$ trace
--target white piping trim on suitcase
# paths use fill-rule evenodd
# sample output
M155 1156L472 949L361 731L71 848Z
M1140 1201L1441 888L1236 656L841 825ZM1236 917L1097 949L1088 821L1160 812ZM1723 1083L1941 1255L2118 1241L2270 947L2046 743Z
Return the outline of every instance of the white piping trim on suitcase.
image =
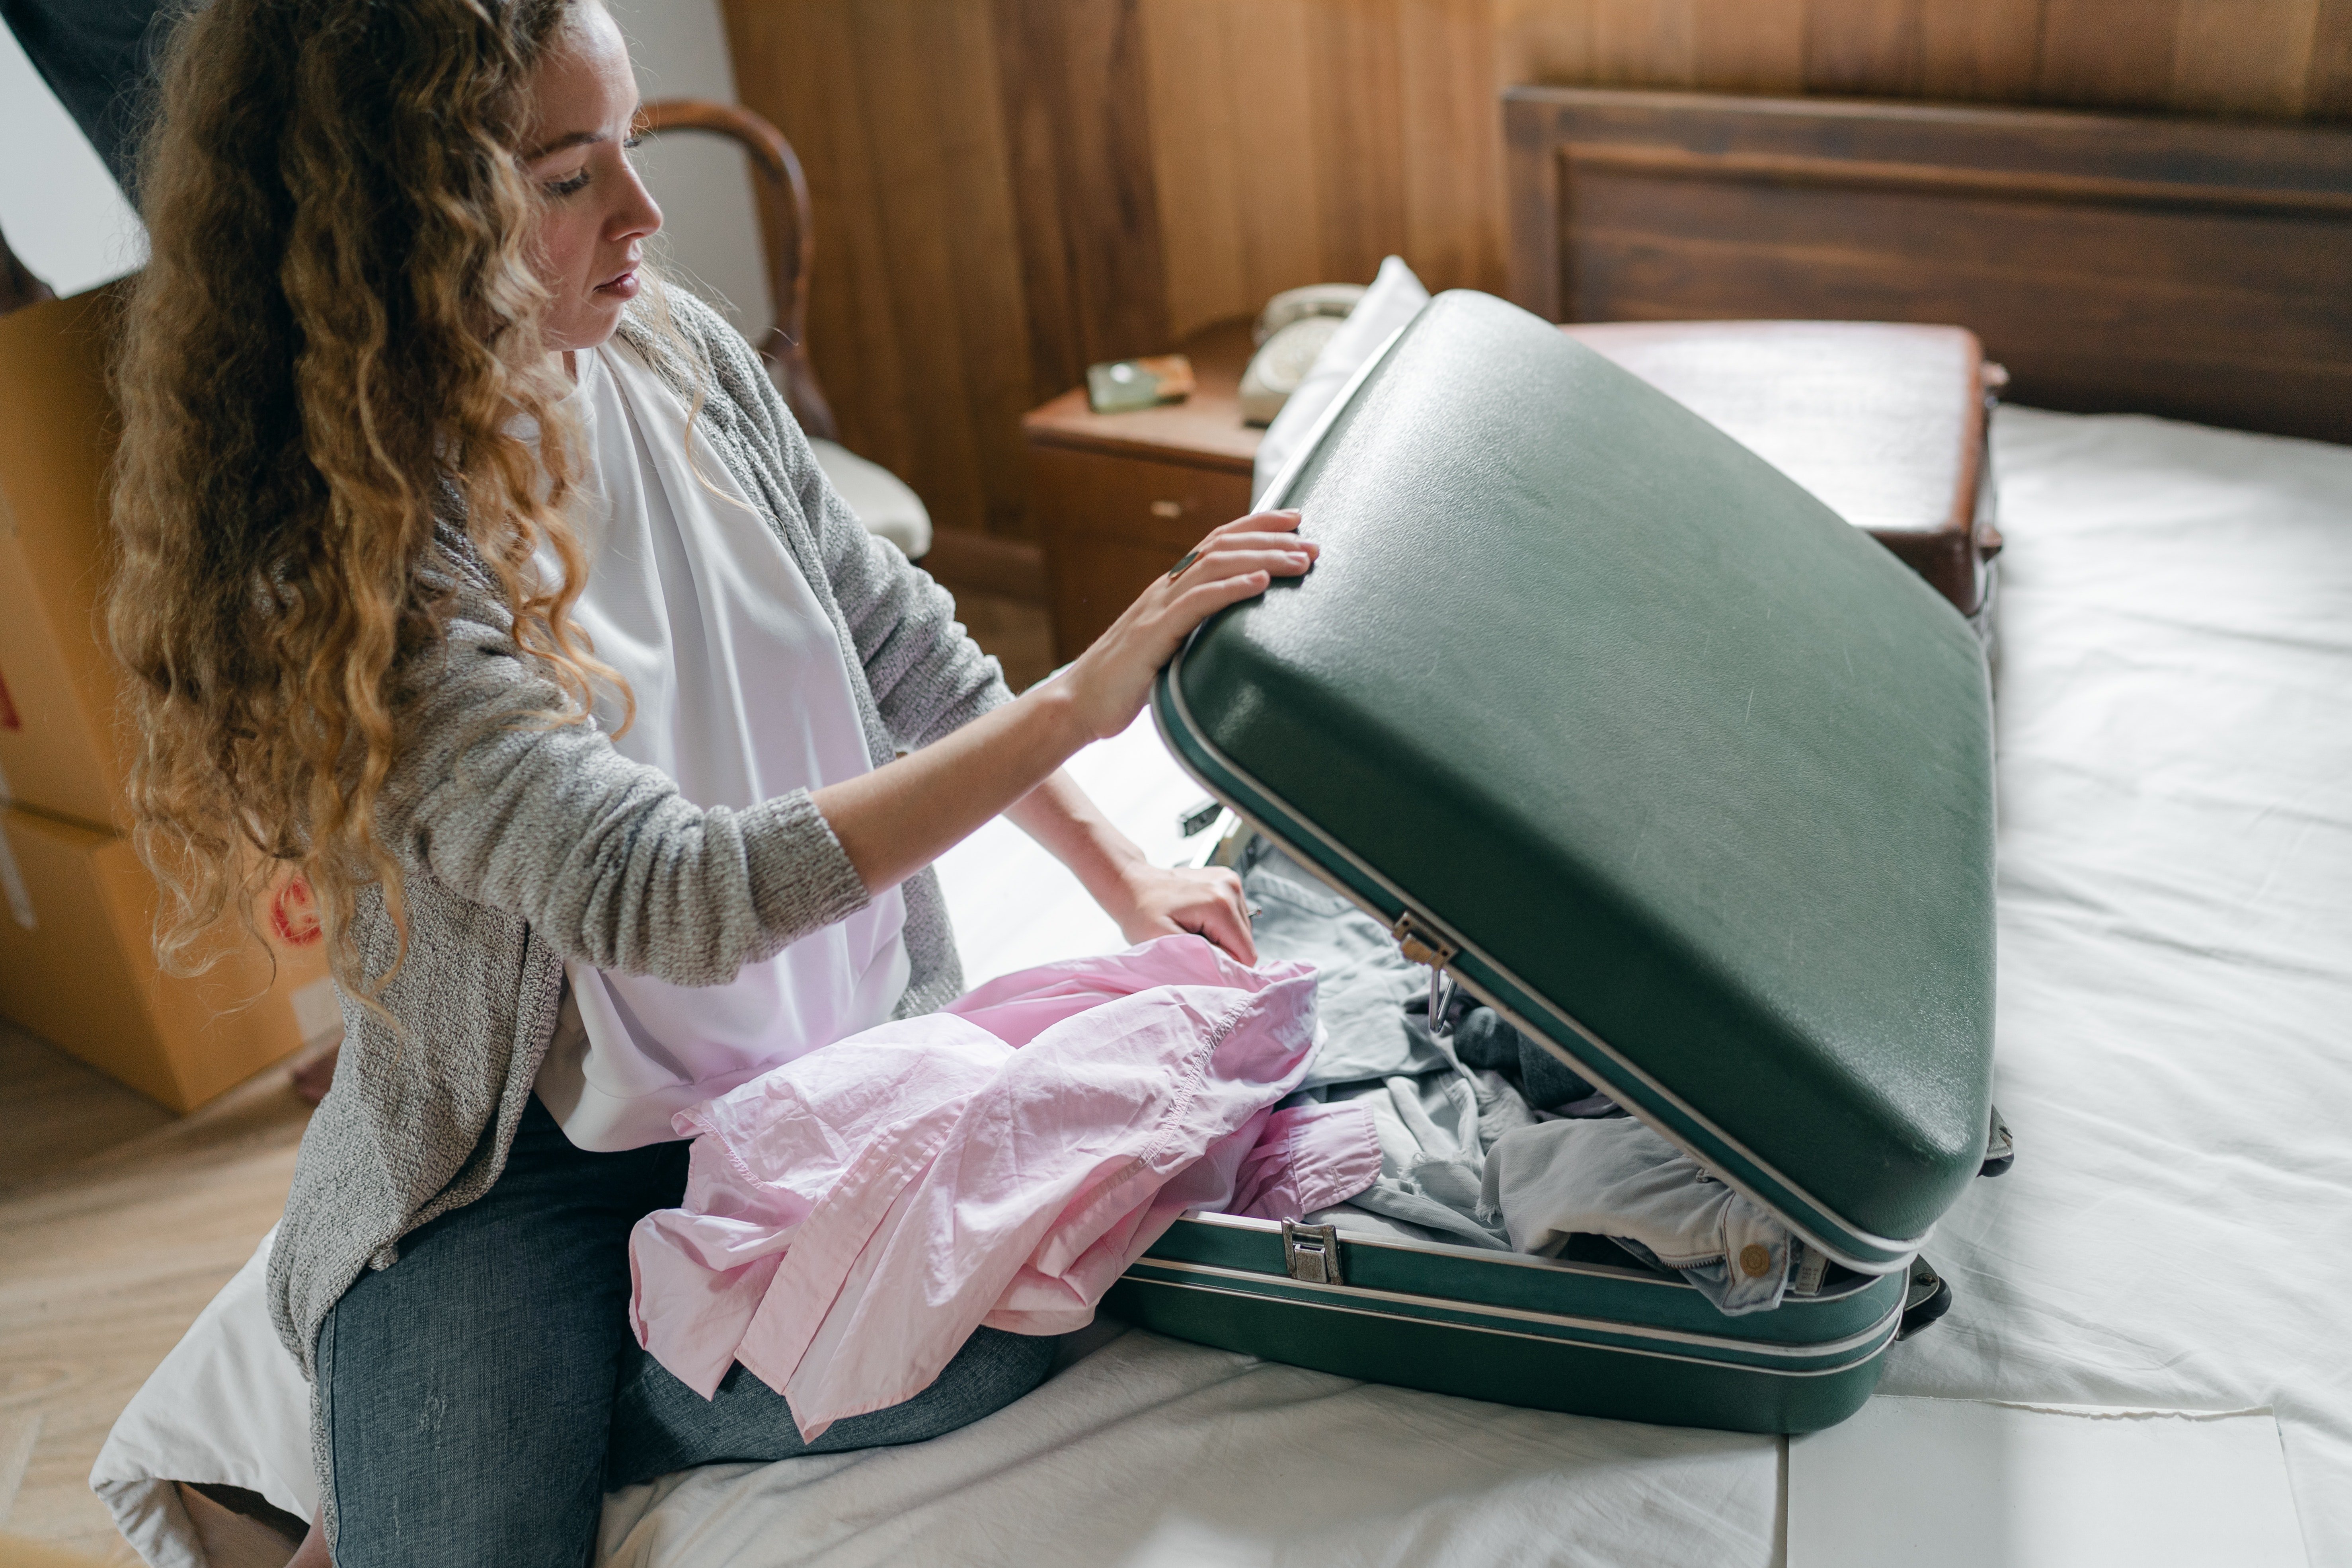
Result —
M1342 1226L1338 1233L1350 1248L1367 1247L1578 1275L1675 1290L1696 1290L1678 1275L1664 1275L1632 1262L1621 1266L1455 1244L1421 1241L1370 1232L1353 1231ZM1180 1221L1279 1234L1282 1223L1211 1211L1191 1210L1180 1216ZM1809 1297L1788 1296L1777 1310L1841 1302L1867 1284ZM1148 1252L1138 1262L1166 1263L1166 1259ZM1873 1280L1885 1275L1869 1275Z
M1842 1339L1811 1345L1787 1345L1647 1327L1608 1319L1593 1319L1345 1285L1318 1285L1239 1269L1145 1257L1135 1265L1249 1283L1261 1289L1231 1292L1272 1300L1300 1293L1357 1300L1384 1301L1442 1311L1500 1317L1520 1321L1551 1324L1576 1330L1795 1360L1840 1355L1881 1341L1898 1327L1904 1305L1900 1301L1870 1328Z
M1428 308L1427 303L1411 319L1391 331L1337 393L1270 483L1264 496L1253 504L1253 510L1277 510L1307 463L1318 450L1328 430L1354 399L1364 382L1388 356L1401 338Z
M1823 1203L1623 1056L1584 1024L1553 1004L1454 929L1418 904L1394 883L1289 805L1287 802L1218 749L1193 720L1181 682L1181 667L1202 627L1196 627L1180 647L1167 668L1166 687L1188 732L1186 738L1246 786L1287 813L1296 823L1396 900L1402 908L1464 952L1473 954L1642 1084L1801 1201L1825 1215L1837 1216L1837 1209ZM1790 1229L1835 1261L1863 1273L1885 1274L1903 1268L1934 1232L1933 1226L1909 1240L1886 1239L1842 1220L1854 1237L1897 1258L1893 1263L1866 1260L1796 1222L1762 1194L1669 1130L1642 1118L1644 1123L1706 1165L1711 1173L1759 1204ZM1516 1026L1540 1036L1521 1016L1456 971L1456 979ZM1234 811L1276 843L1286 845L1286 837L1236 805ZM1168 724L1155 706L1155 720L1164 731ZM1335 884L1335 889L1354 900L1353 890ZM1171 742L1168 750L1181 762L1181 750ZM1622 1103L1625 1098L1602 1082ZM1314 869L1312 855L1306 857L1307 869Z
M1866 1364L1885 1349L1884 1342L1868 1354L1842 1364L1818 1368L1794 1369L1709 1360L1702 1357L1629 1346L1607 1345L1466 1323L1445 1322L1334 1303L1314 1307L1308 1310L1340 1312L1420 1326L1517 1339L1554 1346L1566 1346L1596 1353L1633 1355L1675 1362L1721 1372L1742 1373L1774 1378L1806 1378L1839 1375ZM1279 1303L1279 1299L1259 1293L1172 1280L1134 1279L1129 1283ZM1886 1341L1891 1343L1900 1316L1895 1326L1886 1329Z

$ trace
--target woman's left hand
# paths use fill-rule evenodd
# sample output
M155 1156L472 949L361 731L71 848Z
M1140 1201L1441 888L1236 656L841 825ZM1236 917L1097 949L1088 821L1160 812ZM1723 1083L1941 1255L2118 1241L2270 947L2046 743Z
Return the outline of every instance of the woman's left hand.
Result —
M1224 868L1160 868L1146 863L1129 868L1119 878L1119 890L1101 900L1131 944L1166 935L1190 931L1202 936L1243 963L1255 964L1257 958L1240 878Z

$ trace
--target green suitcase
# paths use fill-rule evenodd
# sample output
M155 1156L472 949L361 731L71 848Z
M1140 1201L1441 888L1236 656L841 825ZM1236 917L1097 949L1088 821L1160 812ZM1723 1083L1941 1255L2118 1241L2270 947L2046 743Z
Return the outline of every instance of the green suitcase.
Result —
M1987 1156L1993 1007L1993 797L1990 691L1978 639L1948 604L1869 538L1705 420L1538 319L1490 296L1457 291L1436 299L1357 376L1273 493L1327 549L1315 572L1207 623L1159 676L1153 710L1171 752L1249 825L1391 927L1408 957L1436 966L1840 1266L1819 1294L1738 1318L1601 1239L1542 1258L1202 1214L1181 1220L1113 1288L1110 1310L1166 1333L1355 1377L1604 1416L1768 1432L1816 1430L1857 1409L1875 1384L1885 1350L1933 1280L1917 1249Z

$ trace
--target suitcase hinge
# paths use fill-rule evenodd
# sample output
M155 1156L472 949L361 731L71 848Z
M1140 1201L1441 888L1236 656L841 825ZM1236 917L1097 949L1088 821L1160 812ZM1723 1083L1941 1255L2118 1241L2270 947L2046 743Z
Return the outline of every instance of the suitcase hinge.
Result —
M1400 915L1392 928L1392 934L1399 945L1402 954L1408 962L1442 971L1458 952L1458 947L1428 931L1407 911Z
M1340 1271L1339 1237L1335 1225L1310 1226L1285 1219L1282 1229L1286 1271L1292 1279L1304 1283L1335 1285L1342 1283Z

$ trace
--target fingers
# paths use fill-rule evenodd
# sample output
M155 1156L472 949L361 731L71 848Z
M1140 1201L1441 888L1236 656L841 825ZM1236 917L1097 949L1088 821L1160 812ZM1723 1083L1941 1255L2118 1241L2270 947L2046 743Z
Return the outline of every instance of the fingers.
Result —
M1229 887L1220 887L1212 894L1174 911L1170 928L1197 933L1243 963L1255 965L1258 956L1237 878Z
M1255 511L1213 529L1207 538L1212 539L1241 531L1294 533L1299 525L1303 515L1297 508L1274 510Z
M1253 574L1273 576L1298 576L1310 569L1320 556L1320 546L1292 535L1239 532L1209 537L1181 563L1180 569L1163 581L1171 598L1181 598L1185 591L1202 582Z
M1178 638L1220 609L1264 593L1270 584L1270 575L1262 570L1224 577L1205 579L1169 602L1165 618L1158 624Z
M1210 873L1207 895L1191 912L1200 921L1200 933L1240 962L1253 965L1258 960L1241 879L1228 869L1220 868Z
M1231 941L1223 935L1211 939L1243 963L1255 965L1258 960L1246 898L1239 878L1228 873L1220 890L1223 896L1217 907L1222 924L1228 925Z
M1297 536L1301 513L1295 510L1251 513L1213 529L1166 580L1171 603L1184 603L1188 594L1203 582L1260 575L1265 578L1299 575L1310 569L1321 552L1319 543ZM1232 601L1219 596L1219 604Z
M1307 570L1316 558L1310 553L1292 549L1235 549L1204 553L1173 583L1180 589L1196 577L1212 578L1263 572L1277 575L1297 575Z
M1300 557L1311 562L1320 557L1320 544L1296 535L1254 532L1215 536L1203 542L1198 552L1198 559L1206 561L1230 555L1248 553Z
M1121 930L1132 942L1149 940L1151 936L1185 932L1200 935L1244 963L1255 964L1258 956L1250 925L1247 902L1239 878L1228 869L1153 870L1145 878L1138 904L1120 916Z
M1242 963L1255 965L1257 957L1253 936L1244 918L1237 911L1220 903L1205 906L1198 912L1201 920L1199 934Z
M1148 698L1151 677L1200 623L1218 611L1265 591L1276 578L1296 578L1313 569L1321 547L1296 533L1299 517L1296 510L1249 514L1213 531L1169 574L1152 582L1075 663L1069 682L1060 689L1077 697L1081 717L1091 733L1100 736L1118 732ZM1246 921L1243 921L1236 940L1246 945Z

